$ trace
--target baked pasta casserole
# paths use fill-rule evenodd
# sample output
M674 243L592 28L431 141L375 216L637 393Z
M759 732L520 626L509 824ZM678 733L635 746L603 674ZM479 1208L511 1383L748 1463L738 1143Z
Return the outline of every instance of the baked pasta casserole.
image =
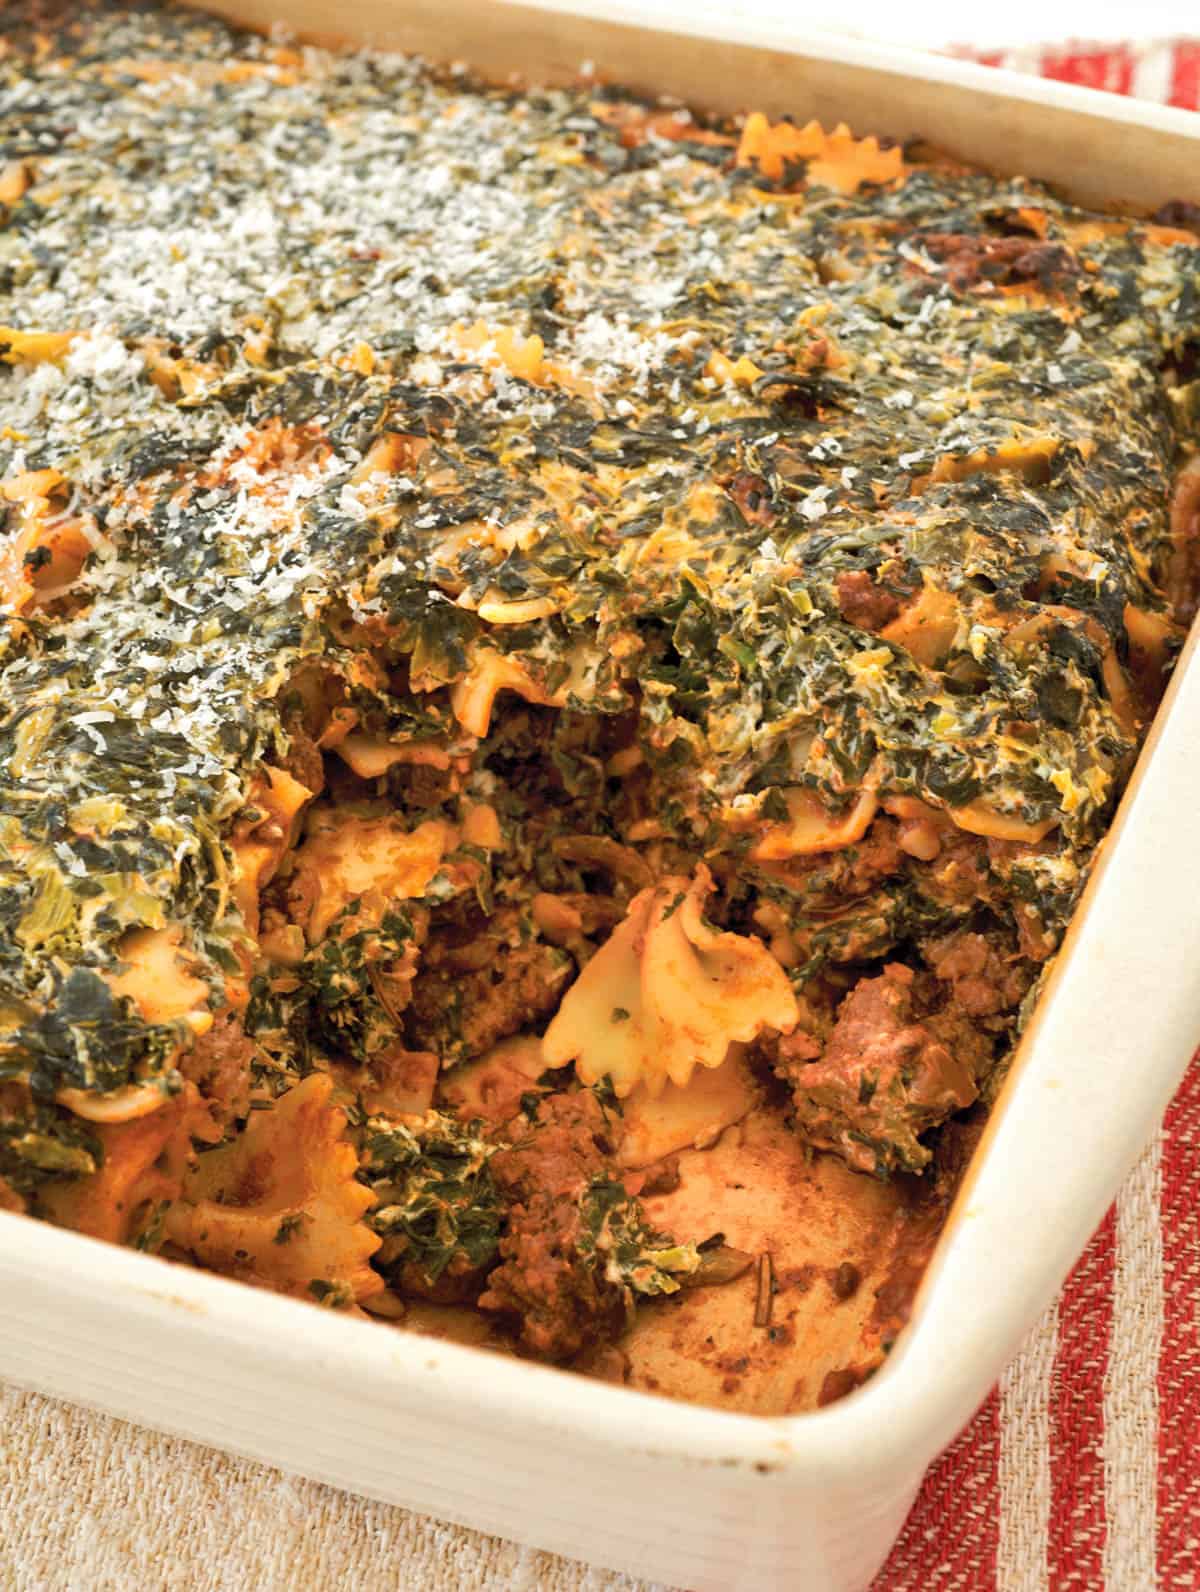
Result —
M571 90L502 85L391 55L325 52L168 6L0 6L0 1206L350 1312L462 1337L668 1392L769 1411L824 1403L867 1377L899 1330L949 1198L1062 937L1190 619L1200 543L1200 212L1180 202L1150 220L1086 213L1035 183L970 170L928 148L757 114L721 121L584 78Z

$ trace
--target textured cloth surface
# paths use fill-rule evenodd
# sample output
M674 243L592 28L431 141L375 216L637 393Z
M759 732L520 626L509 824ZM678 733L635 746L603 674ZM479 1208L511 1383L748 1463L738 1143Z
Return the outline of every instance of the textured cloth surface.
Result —
M0 1584L2 1592L589 1592L667 1592L659 1588L360 1498L44 1398L6 1389L0 1391Z
M1071 1277L973 1422L931 1470L906 1526L872 1592L1057 1592L1063 1588L1132 1592L1200 1587L1200 1057L1196 1058L1164 1122ZM0 1592L241 1592L344 1587L373 1592L666 1592L643 1583L436 1522L13 1389L0 1391ZM1130 47L1068 47L988 54L987 62L1196 109L1200 103L1200 40Z

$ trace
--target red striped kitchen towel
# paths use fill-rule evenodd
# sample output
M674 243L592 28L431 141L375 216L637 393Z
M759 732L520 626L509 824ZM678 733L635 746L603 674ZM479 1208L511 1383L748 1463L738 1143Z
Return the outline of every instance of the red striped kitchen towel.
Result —
M970 1426L933 1468L873 1592L1057 1592L1065 1588L1122 1592L1200 1588L1200 1054L1168 1112L1159 1139L1148 1148L1068 1281ZM1200 43L1199 39L1137 46L1072 46L991 53L976 58L998 65L1200 110Z
M1135 44L1093 44L1073 43L1057 46L1031 46L1008 50L979 51L961 47L950 52L979 62L1190 109L1200 108L1200 38L1149 41Z

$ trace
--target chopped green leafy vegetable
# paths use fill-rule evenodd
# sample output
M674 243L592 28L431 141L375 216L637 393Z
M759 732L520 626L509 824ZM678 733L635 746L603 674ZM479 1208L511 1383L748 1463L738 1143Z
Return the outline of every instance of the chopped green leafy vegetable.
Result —
M682 1281L699 1270L702 1258L696 1244L679 1244L648 1226L640 1201L628 1194L624 1184L604 1174L593 1179L581 1197L580 1253L602 1267L606 1280L624 1289L628 1295L652 1296L677 1292Z
M364 1131L360 1176L376 1194L378 1204L368 1217L370 1225L390 1242L381 1269L414 1268L433 1285L451 1267L474 1271L489 1265L497 1251L503 1210L487 1164L499 1146L485 1139L481 1122L464 1123L433 1110L423 1117L406 1122L369 1118Z
M332 924L328 933L309 954L301 968L301 1000L306 1000L305 1015L312 1039L336 1056L364 1060L384 1045L395 1042L401 1009L407 1001L413 965L414 933L410 917L395 908L388 910L377 925L366 919L361 898L355 898Z
M27 1193L47 1179L67 1175L85 1175L97 1170L102 1158L99 1142L87 1125L66 1111L49 1106L33 1106L27 1114L0 1118L0 1177L19 1193Z

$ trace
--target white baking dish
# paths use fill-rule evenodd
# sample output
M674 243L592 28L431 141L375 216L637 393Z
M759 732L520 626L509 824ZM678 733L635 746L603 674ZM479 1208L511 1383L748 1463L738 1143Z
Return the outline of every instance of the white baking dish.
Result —
M0 1214L0 1370L6 1378L349 1488L577 1557L693 1588L846 1592L866 1586L899 1529L926 1466L968 1418L1076 1258L1164 1107L1200 1035L1200 989L1193 952L1200 935L1200 667L1190 647L1099 862L1088 894L922 1289L915 1318L882 1372L850 1398L811 1415L769 1419L695 1408L399 1330L385 1330L11 1215ZM698 8L653 27L647 8L534 6L470 0L360 5L352 17L321 0L237 0L225 9L259 23L283 14L308 33L346 33L543 78L568 76L585 57L611 77L723 108L789 109L904 136L924 131L944 147L985 164L1057 179L1091 201L1184 198L1200 167L1200 127L1182 113Z

